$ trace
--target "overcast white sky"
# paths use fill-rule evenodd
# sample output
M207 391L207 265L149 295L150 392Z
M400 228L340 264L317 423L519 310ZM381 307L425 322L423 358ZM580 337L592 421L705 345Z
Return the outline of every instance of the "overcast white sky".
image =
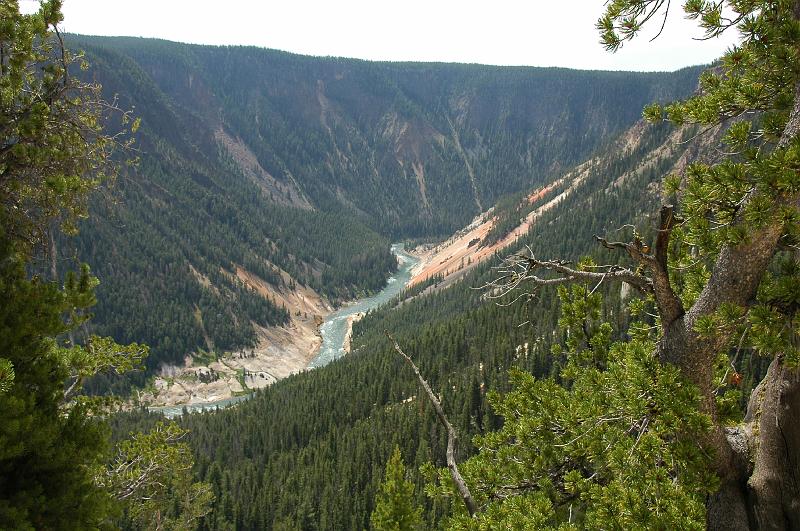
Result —
M234 0L65 0L63 28L68 32L97 35L120 35L162 38L189 43L253 45L311 55L351 57L378 60L442 61L510 65L558 66L587 69L672 70L689 65L707 63L720 56L733 41L735 34L703 43L691 38L703 35L693 22L684 20L680 2L674 2L670 19L662 36L654 42L648 42L661 21L653 21L650 30L615 54L608 53L599 45L594 23L603 10L604 0L310 0L256 1ZM35 4L35 0L22 0L22 4Z

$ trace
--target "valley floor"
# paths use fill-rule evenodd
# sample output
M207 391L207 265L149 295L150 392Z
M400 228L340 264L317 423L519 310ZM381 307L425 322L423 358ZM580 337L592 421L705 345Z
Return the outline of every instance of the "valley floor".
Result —
M230 353L206 364L188 355L184 367L164 366L153 385L138 394L136 401L140 404L150 406L169 406L203 404L222 400L266 386L278 380L305 369L316 354L322 342L318 327L332 310L328 302L311 289L299 286L294 290L276 290L256 277L239 271L238 276L251 287L267 294L290 311L291 317L289 324L280 327L258 328L258 341L257 346Z
M164 366L151 388L139 393L136 401L140 404L156 407L206 404L223 400L257 389L265 387L278 380L305 369L316 356L322 343L319 327L332 310L328 302L311 289L299 286L294 290L277 290L256 276L238 267L235 276L248 286L290 310L291 320L287 326L258 329L258 344L252 348L230 353L206 364L187 356L184 367ZM459 279L469 270L515 242L528 231L538 217L561 201L582 179L583 174L579 168L577 172L550 185L534 191L525 199L530 202L545 200L520 221L519 225L494 244L486 246L480 245L497 220L490 210L479 215L466 227L438 245L419 247L412 252L421 259L412 271L411 286L435 276L441 276L442 280L427 289L443 289ZM357 314L348 318L345 350L349 352L353 322L361 316ZM567 177L571 182L565 190L556 195L555 190Z

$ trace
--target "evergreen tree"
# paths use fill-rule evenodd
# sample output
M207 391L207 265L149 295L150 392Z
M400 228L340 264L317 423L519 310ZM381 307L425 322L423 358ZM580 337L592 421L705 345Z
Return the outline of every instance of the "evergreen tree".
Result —
M120 341L145 341L152 349L146 365L152 375L162 364L181 365L188 353L214 349L217 353L255 346L257 326L284 325L289 317L276 302L237 283L242 269L280 291L284 282L311 287L334 304L382 288L396 261L388 250L389 238L438 238L464 226L477 212L477 201L487 206L499 196L549 182L554 172L582 159L638 119L641 107L652 100L681 98L695 89L698 67L671 73L583 72L559 69L383 63L298 56L270 50L189 45L156 40L69 35L67 43L85 50L92 67L86 75L103 82L109 96L118 92L126 107L135 107L143 125L136 140L142 146L140 170L119 181L120 205L93 204L93 217L83 225L73 253L90 263L101 279L92 330ZM330 104L323 121L308 118L319 106L318 91ZM71 241L61 246L62 255L72 256ZM96 382L95 391L108 390L107 382ZM473 169L475 184L470 180L467 165ZM226 131L219 131L218 111ZM406 135L394 135L408 126Z
M86 265L57 279L56 266L51 267L51 280L30 272L44 269L38 259L57 225L68 232L74 231L78 219L86 214L87 194L116 171L109 158L122 139L104 134L104 111L114 108L100 100L100 86L81 83L69 71L81 66L81 60L64 48L56 26L61 20L61 1L43 1L37 13L22 15L16 0L1 0L0 5L0 231L0 441L0 527L7 529L89 529L103 525L112 509L111 495L96 484L95 472L102 467L108 444L107 428L98 413L104 402L77 396L84 378L103 370L124 371L133 367L147 354L147 348L134 344L123 348L106 338L87 337L81 346L66 337L87 321L97 282Z
M743 34L743 42L726 53L719 68L702 75L701 92L684 102L647 108L644 115L652 121L668 120L679 125L726 126L727 156L715 164L694 162L683 177L669 180L667 190L678 206L664 205L652 246L636 231L629 242L600 241L636 264L636 268L581 262L575 268L560 260L546 261L527 253L508 261L509 293L521 279L536 286L588 282L569 291L562 289L565 342L566 364L555 379L538 379L520 372L513 373L514 392L492 401L506 420L501 430L478 439L482 452L463 468L486 504L476 519L457 516L450 522L454 528L562 528L566 525L582 528L793 529L800 527L800 461L800 426L795 422L800 408L800 336L798 332L800 184L800 1L715 1L687 0L683 9L713 37L733 27ZM595 285L618 279L641 291L646 298L631 305L641 320L623 341L613 342L610 324L592 324L599 316ZM605 45L613 50L638 33L643 23L670 8L663 0L613 0L598 23ZM737 400L739 377L728 378L742 348L769 357L769 370L750 398L744 420L729 405Z
M70 329L61 316L79 306L79 299L87 293L85 289L71 293L63 291L54 283L26 278L25 265L20 253L4 234L0 233L0 320L0 351L15 371L7 391L0 393L0 529L60 529L91 528L103 519L110 509L110 496L94 485L92 470L101 465L107 446L107 433L102 423L88 416L86 407L78 405L63 412L64 383L70 375L70 366L54 338Z
M72 374L71 354L60 347L54 338L81 323L80 312L91 303L92 280L87 270L63 288L56 283L28 277L26 270L35 244L41 243L51 220L65 212L67 224L73 223L85 204L85 194L92 186L92 180L83 178L83 171L99 163L106 154L102 139L94 156L85 151L93 146L81 134L92 132L95 116L81 104L94 94L70 84L65 68L53 55L59 48L51 30L60 19L60 2L45 2L34 15L21 15L16 1L1 1L0 58L0 224L0 357L0 501L0 528L48 528L89 527L101 520L110 505L108 495L94 486L91 469L99 464L106 446L104 426L88 417L85 406L77 405L64 411L64 383Z
M427 282L406 292L414 299L393 303L369 313L353 327L358 349L321 370L310 371L281 380L240 405L214 413L184 415L179 422L192 430L187 440L196 452L199 477L215 486L215 512L204 519L200 529L232 529L236 524L248 529L290 528L315 507L313 523L318 529L362 529L368 527L381 478L396 441L406 456L414 456L412 470L431 460L440 467L445 464L446 437L427 401L418 399L418 384L412 371L406 371L386 340L384 329L393 330L441 397L462 440L503 427L503 421L488 405L486 391L505 392L509 386L508 367L517 367L543 378L559 372L566 354L551 355L550 346L563 335L557 332L558 300L554 292L542 289L534 302L498 306L480 291L464 287L484 285L494 274L491 263L479 265L459 284L420 295ZM625 223L640 223L644 213L658 207L658 197L642 196L642 189L653 188L676 161L696 151L701 138L693 139L691 130L682 137L665 125L636 126L634 146L627 134L592 159L588 173L585 165L564 174L567 184L577 175L584 175L574 192L542 216L515 251L528 244L572 260L591 253L606 259L612 254L595 244L591 236ZM613 340L628 328L628 313L618 311L618 287L603 284L592 296L603 294L603 304L593 304L600 317L593 319L589 334L605 320L614 326ZM421 477L414 477L416 502L423 508L424 528L435 529L458 506L457 499L426 498ZM113 421L120 436L147 428L144 422L157 416L139 413L115 417ZM746 376L739 388L749 394L748 373L760 378L760 369L747 370L750 359L736 365ZM477 450L462 442L456 454L460 462ZM654 154L658 154L654 168L641 168L641 160ZM691 139L677 144L675 138Z
M131 434L130 438L120 442L113 460L100 477L99 482L124 504L124 528L140 530L190 530L196 528L197 520L209 513L214 494L209 483L193 482L192 469L194 462L190 447L180 440L188 433L172 422L161 422L145 433Z
M370 519L372 528L379 531L411 531L421 528L421 508L417 507L414 501L414 485L406 479L406 471L399 447L395 446L392 454L386 465L385 476L377 496L375 508Z

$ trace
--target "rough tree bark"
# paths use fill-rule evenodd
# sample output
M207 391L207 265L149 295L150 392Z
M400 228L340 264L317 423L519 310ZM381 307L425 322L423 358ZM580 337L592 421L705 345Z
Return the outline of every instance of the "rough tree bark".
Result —
M700 444L712 453L714 470L721 481L719 491L707 499L707 527L713 531L764 529L775 530L800 529L800 369L787 367L783 354L777 351L766 375L751 396L745 420L738 427L726 428L719 420L715 402L714 369L716 356L731 343L733 331L720 331L711 337L697 333L696 328L701 319L713 315L726 304L748 309L753 306L759 285L777 251L786 227L778 218L759 226L748 226L742 207L733 224L748 228L745 241L723 246L712 269L710 279L694 304L685 309L671 287L667 266L667 252L673 222L672 207L662 207L661 224L652 252L638 239L631 243L613 242L598 238L605 247L626 251L634 261L650 273L646 278L637 271L616 266L602 266L601 271L573 269L564 261L541 261L532 255L515 257L508 260L500 278L486 285L495 297L505 296L526 281L538 286L561 284L581 280L600 283L613 280L622 281L655 297L664 331L654 353L661 362L675 365L686 379L696 385L702 396L701 408L713 421L712 431ZM793 107L777 146L778 150L786 147L800 134L800 81L795 81ZM778 207L800 210L800 194L796 190L768 200ZM743 207L757 202L765 192L757 188L744 197ZM540 268L556 274L557 278L542 278L534 274ZM793 18L800 21L800 0L794 0Z
M715 355L731 340L728 334L720 333L711 338L700 337L694 330L699 318L712 314L726 303L747 308L752 304L759 284L777 248L783 229L782 223L774 222L751 231L747 240L737 245L727 245L722 249L713 269L711 277L697 301L684 315L665 325L665 332L658 346L657 354L662 361L675 364L687 378L700 388L704 401L703 408L714 418L715 426L709 441L704 441L714 452L714 467L721 480L720 490L708 500L708 528L712 530L765 529L800 529L800 472L796 455L800 457L800 423L796 422L800 407L798 371L784 367L783 358L779 353L751 398L745 424L727 433L722 425L717 422L713 387L713 363ZM785 147L800 132L800 82L795 87L794 106L778 147ZM800 209L800 194L795 193L778 199L785 205ZM746 201L753 200L758 191L753 191Z
M780 355L772 361L766 376L754 391L749 403L747 415L743 424L730 432L732 442L745 441L756 445L738 448L752 454L752 466L743 471L747 481L747 499L749 510L749 524L756 529L800 529L800 437L800 426L797 415L800 410L800 372L786 368Z
M731 342L732 331L722 331L711 337L699 335L695 330L701 318L712 315L726 303L747 309L754 304L758 287L777 249L785 228L779 219L758 227L750 227L745 241L723 247L713 267L710 279L694 304L685 310L671 287L667 270L667 249L673 222L671 206L664 206L661 213L661 223L653 252L638 239L631 243L613 242L598 238L604 246L627 252L635 262L649 271L649 278L619 266L604 266L606 271L582 271L568 266L566 262L537 260L532 254L508 260L503 277L485 286L505 295L527 281L540 286L575 282L580 279L599 283L608 280L623 281L638 289L655 297L664 332L657 345L655 354L661 362L675 365L701 391L703 411L711 416L714 426L708 438L698 442L713 453L713 467L721 482L718 492L707 500L707 527L712 530L800 529L800 369L787 367L781 354L777 352L767 374L752 395L745 420L741 426L728 429L719 422L715 403L714 368L716 356ZM800 82L795 85L794 107L777 147L784 148L800 133ZM792 192L776 199L777 205L800 209L800 193ZM558 274L558 278L540 278L534 274L538 268ZM759 190L754 190L745 199L745 204L758 199ZM745 225L744 215L740 215L733 223ZM796 0L797 16L800 20L800 0Z

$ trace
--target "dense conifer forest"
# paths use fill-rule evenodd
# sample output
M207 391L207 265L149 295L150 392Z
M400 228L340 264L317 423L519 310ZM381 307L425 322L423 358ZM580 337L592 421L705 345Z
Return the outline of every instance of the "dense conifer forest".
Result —
M293 529L368 529L377 489L394 445L398 445L415 481L415 501L424 508L425 527L434 528L455 509L450 503L425 496L426 478L418 472L427 461L443 467L446 436L411 372L394 351L382 332L389 329L441 397L445 409L461 435L460 461L476 452L471 437L500 428L502 421L487 403L487 392L508 392L509 370L514 366L541 377L557 375L566 358L552 353L551 347L567 339L558 330L560 307L554 290L542 290L536 297L505 306L487 298L486 290L472 289L494 278L498 258L479 267L456 285L377 310L356 324L353 353L321 369L294 376L277 383L236 408L213 413L187 415L179 422L190 430L190 442L197 456L197 477L211 483L218 495L213 515L202 522L201 529L223 529L231 525L238 529L286 528ZM586 175L576 191L548 213L504 255L530 247L539 255L565 257L574 261L589 254L601 262L613 255L595 242L594 235L610 233L627 224L654 228L654 220L646 215L659 203L661 180L686 154L708 153L700 142L691 141L695 131L687 131L679 138L669 127L639 125L582 165ZM612 323L616 337L625 337L630 319L618 290L604 289L604 318ZM747 379L741 388L745 397L765 369L764 362L747 356L738 361ZM158 417L142 413L115 419L117 433L146 426ZM634 150L623 147L632 134L637 140Z
M787 530L800 529L800 288L800 0L683 0L681 6L709 40L734 29L740 39L715 65L662 74L319 58L254 48L187 45L152 39L63 36L61 0L44 0L28 11L15 0L0 0L0 404L0 529L230 530L609 529ZM616 51L652 19L667 24L668 0L608 0L595 27L606 50ZM381 290L388 282L399 295L368 311L359 304L328 317L341 323L347 353L316 369L306 364L330 309ZM162 409L139 406L165 390L204 400L190 385L216 385L235 400L222 410L194 409L165 420ZM398 240L427 258L428 277L405 283L412 262L391 252ZM252 358L290 368L276 377L265 370L250 394L251 366L228 362ZM215 363L230 370L223 381L206 371Z
M286 309L244 286L235 274L239 267L279 289L289 289L294 281L310 287L335 304L381 288L395 265L388 247L390 239L447 236L502 196L550 182L561 171L586 157L636 120L644 103L680 98L694 90L698 68L663 74L621 73L440 64L378 63L332 58L314 58L255 48L194 46L155 40L70 36L71 45L85 50L92 66L88 74L142 120L137 138L139 166L121 175L113 191L100 197L78 238L59 245L63 262L87 261L101 280L91 331L126 341L141 341L149 344L148 373L165 364L181 364L186 355L203 351L224 352L253 346L256 326L279 325L287 319ZM107 388L105 381L96 379L97 389Z

